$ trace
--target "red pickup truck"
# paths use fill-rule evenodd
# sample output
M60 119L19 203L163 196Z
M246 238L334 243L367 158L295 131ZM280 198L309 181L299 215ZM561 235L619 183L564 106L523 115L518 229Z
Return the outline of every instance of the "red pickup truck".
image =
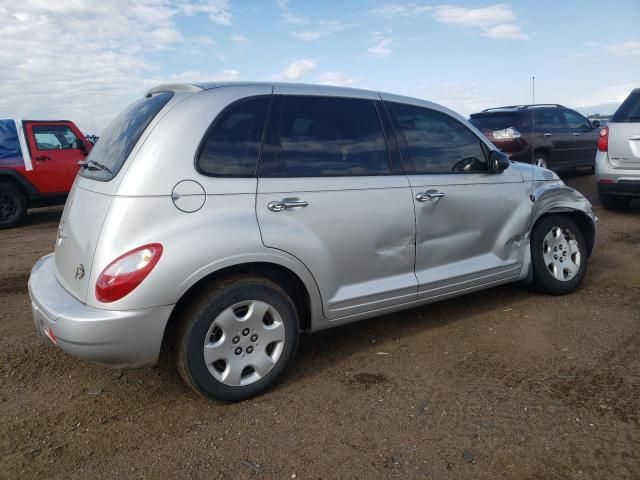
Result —
M47 121L0 119L0 229L15 226L24 218L27 208L32 207L63 204L78 172L79 164L84 161L93 145L73 122L64 120Z

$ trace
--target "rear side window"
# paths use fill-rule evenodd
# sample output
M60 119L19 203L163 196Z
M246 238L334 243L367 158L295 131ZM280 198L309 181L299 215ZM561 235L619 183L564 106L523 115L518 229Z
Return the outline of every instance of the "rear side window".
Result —
M640 122L640 91L633 91L627 98L613 115L609 123L623 123Z
M260 175L267 177L300 177L378 175L388 174L390 170L387 150L381 124L375 104L373 100L330 97L298 96L280 96L272 117L273 129L270 135L269 144L262 156Z
M402 152L404 161L413 167L414 173L463 173L486 172L488 168L484 151L478 138L466 127L450 116L434 110L415 106L393 103L392 108L396 118L396 125L404 136Z
M198 155L196 164L199 171L205 175L220 176L255 177L260 147L266 118L270 100L270 96L260 96L241 100L226 108L216 119L207 133Z
M103 132L88 156L86 163L88 167L81 169L80 176L101 181L109 181L117 174L125 162L144 131L158 113L173 96L173 92L159 92L148 98L140 99L129 106L114 119Z
M69 126L63 125L35 125L33 128L33 133L35 140L37 150L59 150L78 149L78 139Z
M530 114L534 119L534 125L536 130L553 129L564 128L564 124L560 118L558 109L532 109Z

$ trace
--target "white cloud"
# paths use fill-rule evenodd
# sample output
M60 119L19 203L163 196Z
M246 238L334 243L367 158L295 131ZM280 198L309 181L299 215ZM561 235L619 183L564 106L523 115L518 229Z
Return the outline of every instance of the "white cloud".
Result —
M230 38L233 43L241 47L248 46L251 42L248 38L240 34L232 34Z
M300 26L303 25L307 25L312 22L307 18L298 16L288 11L286 11L281 14L281 16L284 22L291 25L296 25Z
M292 36L300 40L305 41L313 41L317 40L323 36L323 34L319 31L294 31L293 33L292 31Z
M433 8L432 6L413 3L402 4L396 3L388 3L390 4L385 4L380 7L374 9L369 13L390 19L397 16L406 16L404 17L420 15L426 12L430 12Z
M511 39L524 40L530 37L522 31L517 23L517 17L509 5L505 4L496 4L491 6L476 8L469 8L447 5L436 6L433 11L434 17L439 22L455 25L468 28L477 29L485 36L498 39Z
M490 38L501 39L527 40L529 36L523 32L518 25L512 24L502 24L487 28L484 32L483 35Z
M353 26L352 24L346 24L336 20L329 20L323 21L316 22L315 28L311 30L299 31L295 31L291 32L293 37L306 42L314 41L327 36L333 33L347 28Z
M582 108L595 106L599 106L605 104L619 104L623 102L634 88L637 87L637 84L629 83L613 85L591 91L589 95L576 98L571 104Z
M236 81L242 79L239 71L235 69L227 69L216 73L209 73L191 70L171 75L169 77L161 79L150 79L146 81L151 85L154 85L164 83L192 83L212 81L218 81L222 82L227 81Z
M636 56L640 55L640 41L628 41L610 45L605 47L608 52L616 56Z
M327 85L342 86L351 86L355 81L343 72L324 72L320 74L318 79L318 83Z
M275 78L277 79L292 80L296 80L304 76L316 68L316 62L312 60L308 59L302 59L294 61L285 67Z
M189 49L206 48L209 55L215 42L207 37L184 38L177 25L177 20L184 15L204 15L216 24L228 24L232 20L228 0L135 0L116 2L89 0L59 1L22 0L18 2L0 2L0 37L2 41L0 52L0 82L2 93L0 97L0 112L5 116L20 118L69 118L89 132L98 133L116 113L154 83L163 83L172 79L159 74L159 53L173 50L183 42L189 48L181 47L180 51L187 56ZM232 74L227 70L225 78Z
M370 39L368 43L373 46L368 47L367 51L369 55L381 58L389 56L393 52L389 47L393 44L394 40L382 33L378 32L373 32Z

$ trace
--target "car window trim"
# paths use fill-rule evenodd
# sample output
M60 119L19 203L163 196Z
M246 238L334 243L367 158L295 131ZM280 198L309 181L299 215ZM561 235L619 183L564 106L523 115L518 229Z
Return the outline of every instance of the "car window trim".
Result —
M259 163L265 140L265 136L270 116L271 109L274 101L273 99L274 95L270 93L249 96L238 99L225 106L214 118L200 140L194 158L194 168L200 174L207 177L216 178L258 178ZM260 144L258 148L258 154L256 160L256 164L253 175L239 174L214 174L203 171L199 164L199 160L209 135L216 127L226 113L237 105L241 103L259 98L265 98L268 97L269 101L264 121Z
M396 133L396 138L401 139L398 143L403 166L405 166L404 174L409 175L485 175L491 173L487 168L487 172L417 172L415 168L415 164L411 158L407 141L398 119L393 108L393 104L396 103L435 112L439 113L446 116L459 124L469 132L478 142L483 153L484 159L488 166L488 157L490 150L488 146L470 129L456 118L446 113L439 110L410 103L398 102L394 102L385 100L384 103L388 113L392 121L392 124Z
M263 138L263 145L260 153L258 164L258 178L330 178L353 177L374 177L403 175L403 172L394 173L394 170L391 157L391 153L380 112L377 107L375 99L328 95L276 93L272 102L275 107L271 111L266 123L268 132ZM328 98L335 99L368 101L372 103L377 115L387 154L387 162L389 171L385 173L349 174L315 175L296 175L294 176L262 174L263 160L262 155L263 151L270 153L282 147L279 143L282 118L284 108L284 97ZM274 120L277 115L277 121Z

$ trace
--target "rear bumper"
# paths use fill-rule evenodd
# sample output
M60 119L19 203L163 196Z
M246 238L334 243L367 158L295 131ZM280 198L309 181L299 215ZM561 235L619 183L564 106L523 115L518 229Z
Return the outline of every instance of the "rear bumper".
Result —
M640 177L636 179L603 179L598 179L598 192L604 194L612 194L630 196L640 196Z
M48 338L66 352L77 357L114 367L134 367L152 365L157 363L165 327L174 305L135 310L119 311L97 309L83 304L70 294L58 283L54 273L54 254L41 258L34 266L29 281L29 290L32 306L34 324L39 334Z

